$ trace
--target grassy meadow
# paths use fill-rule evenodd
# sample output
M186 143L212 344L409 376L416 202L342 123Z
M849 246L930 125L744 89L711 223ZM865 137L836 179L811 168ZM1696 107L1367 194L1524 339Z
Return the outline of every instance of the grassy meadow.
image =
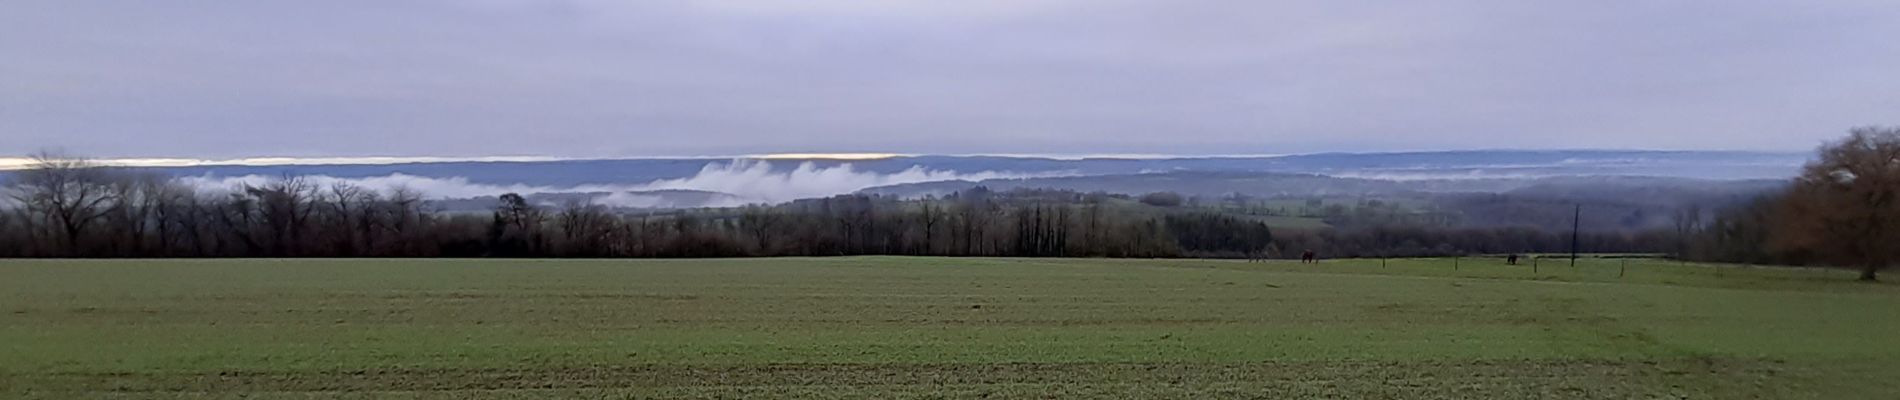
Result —
M0 398L393 398L438 399L565 398L614 399L679 398L1676 398L1900 398L1900 285L1856 283L1846 271L1687 264L1649 259L1542 260L1535 271L1494 258L1331 260L1319 264L1194 260L999 259L856 257L832 258L645 260L0 260Z

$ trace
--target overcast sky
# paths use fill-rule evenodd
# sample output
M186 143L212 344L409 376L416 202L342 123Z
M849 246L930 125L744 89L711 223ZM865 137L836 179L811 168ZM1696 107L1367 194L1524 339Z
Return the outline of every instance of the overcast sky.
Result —
M527 155L573 157L724 155L786 152L1243 154L1479 148L1605 148L1806 150L1854 125L1900 123L1900 2L1892 1L1248 1L808 0L764 1L472 0L168 1L0 0L0 155L53 148L106 157L445 156Z

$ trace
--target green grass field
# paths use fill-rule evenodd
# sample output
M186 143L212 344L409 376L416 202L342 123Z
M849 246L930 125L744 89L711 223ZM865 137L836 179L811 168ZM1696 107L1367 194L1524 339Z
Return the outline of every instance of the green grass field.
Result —
M865 257L703 260L250 260L0 261L0 398L736 398L1696 398L1900 398L1900 285L1854 283L1851 272L1689 264L1642 260L1586 259L1576 268L1545 259L1536 272L1491 260L1400 260L1342 260L1313 265L1182 260L1070 260Z

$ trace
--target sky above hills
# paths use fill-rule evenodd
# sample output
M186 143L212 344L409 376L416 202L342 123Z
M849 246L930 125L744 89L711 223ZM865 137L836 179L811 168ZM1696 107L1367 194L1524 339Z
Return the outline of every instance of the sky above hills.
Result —
M48 147L104 157L533 156L566 157L689 156L795 152L1257 154L1481 148L1600 148L1805 150L1856 125L1899 123L1900 3L1889 1L1551 1L1347 2L1054 0L892 1L715 1L501 0L171 1L0 0L0 154L21 154Z

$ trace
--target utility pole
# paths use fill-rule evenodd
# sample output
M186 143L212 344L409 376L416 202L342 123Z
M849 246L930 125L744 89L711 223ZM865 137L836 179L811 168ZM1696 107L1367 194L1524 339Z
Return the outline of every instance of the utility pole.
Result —
M1573 229L1571 237L1571 252L1570 267L1575 268L1578 255L1579 238L1580 216L1580 212L1581 206L1579 202L1575 207L1573 214Z

